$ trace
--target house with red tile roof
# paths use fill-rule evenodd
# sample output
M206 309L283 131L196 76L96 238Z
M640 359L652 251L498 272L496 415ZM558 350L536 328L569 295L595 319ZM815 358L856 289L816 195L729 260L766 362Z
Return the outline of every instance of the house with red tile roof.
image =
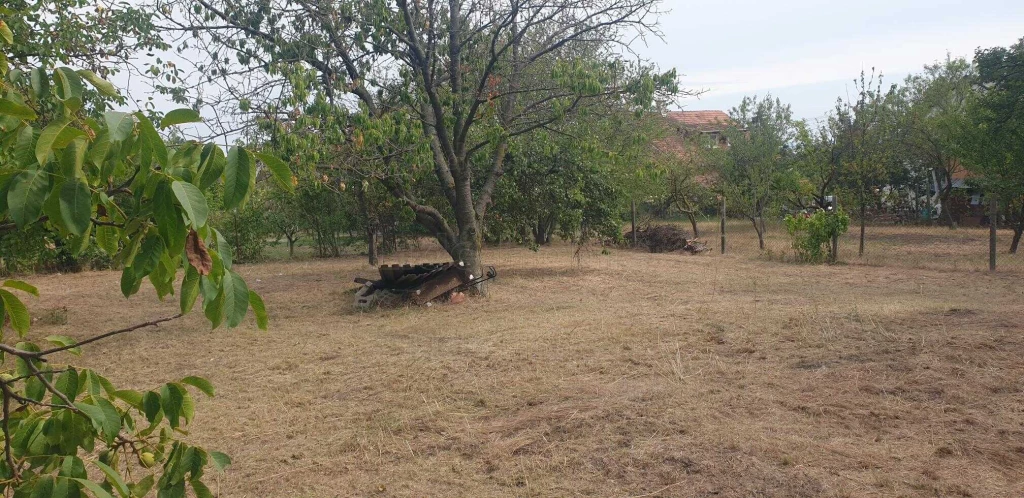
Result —
M732 122L728 114L720 110L699 110L697 111L679 111L667 112L666 117L670 123L674 124L678 133L684 137L701 136L710 147L727 147L728 143L723 132L730 126Z
M729 144L724 132L733 123L727 113L719 110L702 110L698 111L674 111L666 113L664 120L667 128L665 137L655 141L653 145L661 153L674 156L684 161L693 161L700 155L693 152L699 151L699 147L714 148L727 148ZM697 182L710 188L714 183L714 177L712 173L707 172L696 177Z
M682 128L695 131L706 132L723 131L732 122L728 114L720 110L700 110L696 111L671 111L666 114L667 118L676 123Z
M728 147L728 142L724 134L725 130L731 125L732 121L725 112L718 110L702 110L700 111L673 111L666 113L665 118L666 125L670 128L668 137L658 141L655 146L663 152L675 154L686 159L688 150L696 143L700 143L710 148Z
M957 220L957 224L964 226L978 226L987 225L988 221L987 210L987 202L984 192L970 181L973 175L956 161L950 180L951 187L957 195L951 196L951 206L942 206L940 202L936 204L942 209L950 209L953 213L953 217ZM934 178L936 193L944 186L945 181L940 178Z

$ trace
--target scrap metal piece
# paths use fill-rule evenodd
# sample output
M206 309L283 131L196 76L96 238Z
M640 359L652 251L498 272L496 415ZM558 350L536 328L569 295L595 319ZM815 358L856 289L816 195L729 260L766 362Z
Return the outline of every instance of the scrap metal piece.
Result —
M414 304L421 305L426 304L435 299L459 287L470 280L461 267L449 266L439 272L431 273L430 278L425 280L417 287L411 300Z
M485 276L475 276L466 271L464 262L457 262L410 265L383 265L379 267L380 280L373 281L359 277L355 281L364 285L355 293L355 306L362 308L384 304L380 297L384 295L416 304L429 306L431 302L441 297L459 292L496 276L495 268L491 266ZM388 304L394 300L387 299Z

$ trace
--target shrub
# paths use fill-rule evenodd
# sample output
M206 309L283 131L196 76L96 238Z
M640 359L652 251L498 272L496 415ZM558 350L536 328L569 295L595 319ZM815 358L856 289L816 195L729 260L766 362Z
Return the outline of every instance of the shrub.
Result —
M243 263L258 262L264 260L264 251L269 243L268 239L273 235L273 228L267 216L266 202L262 191L257 189L245 205L228 210L222 210L215 212L211 218L211 222L223 235L234 251L234 261Z
M36 225L21 231L13 231L0 235L0 276L8 276L18 274L53 272L70 273L81 271L85 269L109 269L112 265L112 259L94 244L90 244L83 248L69 246L57 233L42 226Z
M819 210L810 215L803 213L795 215L787 215L785 219L787 230L793 240L792 244L798 258L802 261L817 263L823 262L829 252L828 247L833 237L837 237L845 233L849 229L850 218L841 208L830 212ZM834 262L836 255L831 255Z

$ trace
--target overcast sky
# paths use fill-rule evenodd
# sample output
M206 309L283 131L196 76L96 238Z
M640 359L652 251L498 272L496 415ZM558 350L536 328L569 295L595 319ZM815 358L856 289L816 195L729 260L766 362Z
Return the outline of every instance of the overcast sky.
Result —
M675 67L682 75L683 87L709 90L700 99L688 98L682 102L686 110L730 109L745 95L772 93L791 105L797 118L816 119L834 107L836 97L852 90L852 80L863 68L869 72L873 66L884 73L886 83L899 82L925 64L945 58L947 51L955 56L972 56L975 48L1011 44L1024 36L1024 0L842 0L718 0L712 1L664 0L664 6L672 11L660 18L665 40L650 40L637 50L664 68Z

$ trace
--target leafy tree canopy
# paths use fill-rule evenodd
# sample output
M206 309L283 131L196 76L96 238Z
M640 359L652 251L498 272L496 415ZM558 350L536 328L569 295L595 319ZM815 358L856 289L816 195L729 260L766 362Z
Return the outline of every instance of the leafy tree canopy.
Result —
M638 111L652 108L655 102L678 91L673 70L663 73L648 64L634 62L620 55L630 36L656 33L657 0L644 0L468 2L451 0L441 2L373 1L256 3L233 0L202 1L196 10L191 2L175 2L176 10L167 20L172 29L196 35L190 46L210 55L200 63L207 85L220 84L225 106L278 125L271 139L314 122L329 143L348 143L364 149L377 160L362 163L373 168L370 176L401 201L456 259L464 260L472 272L479 274L482 227L497 184L506 171L506 158L512 140L545 129L603 103L618 102ZM234 84L243 74L249 84Z
M129 64L132 56L140 52L162 50L170 48L152 22L152 14L145 9L121 2L96 2L84 0L10 0L0 7L0 36L6 43L7 63L11 69L22 70L37 68L48 70L60 66L71 66L95 72L101 77L106 77ZM109 91L110 85L97 78L97 83Z
M0 31L0 161L0 234L45 226L77 254L94 243L122 267L120 289L125 297L133 296L147 279L161 298L177 293L181 313L82 339L60 336L30 339L29 302L39 291L25 282L10 280L0 283L0 364L6 371L0 375L3 451L0 460L0 492L12 491L14 496L144 496L154 488L162 496L184 496L187 487L200 497L213 496L202 480L209 464L222 469L230 460L227 456L184 443L175 435L193 420L196 404L191 389L213 396L213 387L204 378L188 377L143 391L118 389L97 372L52 361L56 353L82 354L83 346L108 337L169 321L190 312L201 296L201 308L213 327L240 325L251 309L258 326L265 329L268 317L262 300L232 268L232 251L221 234L210 226L206 194L215 187L223 190L225 205L242 206L254 188L257 158L273 172L281 171L279 159L235 146L226 151L215 145L192 142L168 145L157 131L200 119L192 109L172 110L155 123L144 114L102 110L87 93L116 101L121 98L114 86L91 71L64 66L48 69L45 64L32 67L20 59L14 69L11 57L26 57L24 38L16 38L5 23ZM26 23L46 23L32 14L26 14ZM274 173L283 185L290 186L290 178ZM180 270L185 275L179 286L174 286ZM67 61L82 62L80 53Z
M1024 194L1024 39L1010 47L997 47L977 51L975 58L978 74L977 84L979 88L968 105L967 124L961 128L960 143L966 166L977 175L975 180L989 191L1007 200Z

